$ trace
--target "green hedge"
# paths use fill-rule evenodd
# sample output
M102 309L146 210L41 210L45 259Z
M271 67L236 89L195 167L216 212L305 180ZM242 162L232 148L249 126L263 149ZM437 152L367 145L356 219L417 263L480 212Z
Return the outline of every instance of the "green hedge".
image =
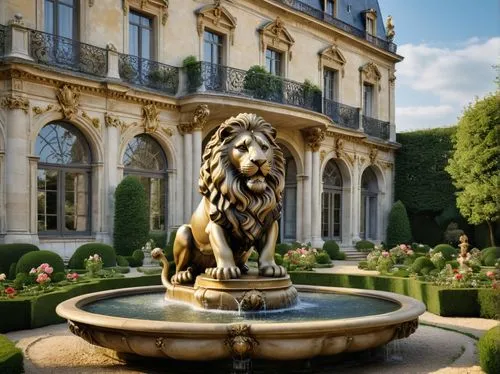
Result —
M35 245L23 243L16 243L12 244L0 244L0 274L5 273L6 275L10 275L9 273L10 267L12 263L16 263L23 255L29 252L35 251L39 251L39 248Z
M397 245L402 244L407 244L411 242L412 236L410 224L406 209L404 204L399 200L392 206L388 219L388 224L386 233L386 239L388 247L391 248Z
M0 316L10 316L7 318L0 318L0 333L17 330L35 328L57 323L65 322L55 313L55 309L58 304L70 298L88 293L120 288L159 285L161 284L161 279L158 275L146 276L127 278L118 278L98 279L83 283L77 283L62 287L53 292L44 294L34 297L28 297L18 296L14 298L0 301Z
M325 241L322 248L330 257L333 260L337 259L339 256L340 249L338 244L333 240L329 240Z
M23 355L21 349L17 348L13 342L9 340L6 336L0 334L0 373L7 374L15 374L24 372L23 363Z
M365 252L370 252L373 248L374 250L375 245L373 242L366 240L361 240L357 242L356 241L355 247L358 251Z
M478 292L478 298L480 306L480 315L484 318L500 320L500 289L479 289Z
M71 257L68 263L68 267L73 268L85 268L84 260L95 254L97 254L102 258L104 267L112 267L116 265L116 255L115 251L113 247L109 245L101 243L89 243L81 246L77 249Z
M455 248L448 244L440 244L436 246L435 246L432 252L432 253L436 253L440 252L443 256L446 261L449 261L453 259L457 255L458 251L459 250Z
M481 337L478 344L480 363L481 368L488 374L500 373L500 325L487 331L486 334Z
M40 250L38 251L30 252L22 256L19 260L16 267L16 273L28 273L32 268L36 268L43 263L48 263L53 269L53 273L64 272L64 263L62 258L56 253L51 251L45 250Z
M409 296L424 302L429 312L446 317L456 317L460 316L489 318L481 313L489 307L493 298L498 306L500 294L496 289L453 289L440 287L428 282L423 282L413 278L401 278L385 276L376 276L356 274L329 274L305 272L290 272L292 283L299 284L339 287L355 288L393 292Z
M495 264L500 257L500 247L487 247L489 248L484 248L481 252L481 262L486 266L495 266Z

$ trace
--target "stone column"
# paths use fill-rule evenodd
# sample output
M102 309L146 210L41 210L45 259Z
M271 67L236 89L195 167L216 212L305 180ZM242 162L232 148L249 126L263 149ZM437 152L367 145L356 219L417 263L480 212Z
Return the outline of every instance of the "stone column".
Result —
M304 183L306 178L305 178L304 174L300 174L302 175L297 175L297 182L296 205L296 241L303 242L303 226L304 228L303 213L304 209L303 202L303 198L304 194L303 189Z
M28 135L29 127L29 102L26 97L18 95L6 96L2 101L2 106L6 108L5 174L5 186L6 230L4 240L5 243L22 242L32 243L37 242L36 233L30 232L30 192L29 145Z
M359 234L360 226L360 206L361 200L360 192L361 194L360 183L361 183L360 172L361 159L358 154L354 156L353 170L352 193L352 201L351 220L352 234L352 238L353 244L361 239Z
M118 79L120 79L119 70L119 57L117 49L114 45L113 43L108 43L106 47L107 51L107 61L108 65L107 78Z
M198 190L198 183L201 164L202 152L202 132L210 113L208 106L204 104L199 104L196 108L193 114L193 120L192 124L193 132L192 138L193 142L193 153L192 180L193 185L192 188L192 209L196 209L202 197Z
M8 48L8 52L7 56L10 57L21 58L21 59L33 61L33 60L29 53L29 30L25 27L22 15L20 14L16 14L13 19L8 22L11 28L11 32L10 45L6 47Z
M325 137L325 130L318 128L311 128L303 130L303 134L306 145L306 152L305 156L306 164L306 173L309 177L304 188L304 224L305 235L313 246L322 246L321 233L321 211L320 188L320 158L319 149L321 144Z
M312 169L312 153L310 148L306 148L305 153L305 164L303 180L303 197L302 201L303 211L303 219L302 242L308 242L312 240L311 222L312 210L311 201L312 181L311 177Z
M392 141L396 142L396 135L395 112L395 83L396 77L393 70L390 72L389 81L389 115L390 129L389 140Z
M193 144L191 130L192 132L192 127L191 123L184 123L179 126L180 130L183 135L183 187L182 185L184 203L183 210L183 223L188 223L192 214L192 200L193 178Z

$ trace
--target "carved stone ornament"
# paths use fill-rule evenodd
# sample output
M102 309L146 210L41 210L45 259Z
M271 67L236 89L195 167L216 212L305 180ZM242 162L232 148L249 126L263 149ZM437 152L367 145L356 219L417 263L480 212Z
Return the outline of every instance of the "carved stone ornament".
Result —
M162 337L157 337L155 341L155 345L158 349L162 349L164 347L165 343L165 339Z
M302 133L307 146L310 147L313 152L317 152L318 151L321 144L325 138L325 130L322 129L318 127L314 127L316 128L309 128L302 130Z
M220 0L215 0L213 5L207 5L196 11L197 17L197 27L198 35L202 37L205 25L208 24L222 32L228 32L231 44L234 44L234 31L237 21L235 17L222 5Z
M93 338L90 330L85 327L87 326L77 324L72 321L68 321L68 327L69 329L74 335L78 336L86 341L91 344L96 345L98 345L97 344Z
M224 343L229 350L232 356L242 359L249 358L257 345L259 344L257 340L251 335L250 330L250 325L241 324L239 325L234 325L229 327L228 335Z
M396 328L393 339L401 339L409 337L409 336L415 332L418 327L418 319L414 319L414 320L404 322Z
M240 306L241 310L248 311L255 311L264 310L266 305L265 298L264 294L260 291L253 289L255 290L249 290L244 293L239 301Z
M48 112L54 109L54 105L53 104L49 104L44 108L43 108L39 106L34 106L32 109L33 113L36 115L40 115L44 113Z
M376 148L371 148L370 150L369 157L371 166L372 165L374 165L376 161L378 153L378 149Z
M295 42L293 38L286 28L283 22L279 16L278 16L274 22L270 22L259 30L261 37L261 42L262 50L264 53L268 44L276 48L289 51Z
M182 122L184 123L180 123L177 127L180 134L182 135L191 133L193 131L193 127L192 122Z
M11 96L7 96L3 98L2 102L2 106L8 109L13 110L18 109L22 110L27 114L28 114L29 104L29 100L25 97L17 95L13 95Z
M61 111L66 119L71 119L74 115L78 113L78 109L80 96L78 89L73 89L68 85L64 85L56 92L56 96L58 100L61 107Z
M85 111L82 111L82 117L86 119L91 122L94 127L94 128L98 129L100 126L100 122L99 118L93 118L88 115Z
M118 52L117 48L116 47L113 43L109 42L108 44L107 42L106 49L113 52Z
M380 80L381 76L381 74L379 70L376 65L372 62L369 62L359 68L360 71L364 80L374 83L376 83Z
M158 129L159 125L159 113L155 105L153 104L148 104L143 107L143 124L145 133L152 133L156 131Z
M128 0L121 0L123 1L122 6L123 12L125 16L126 14L127 16L129 7Z
M326 65L334 68L340 70L342 78L345 76L345 71L344 67L347 61L343 54L336 45L332 45L319 52L319 69L321 69L323 65Z
M8 21L8 25L21 26L25 26L25 24L23 20L23 17L21 13L16 13L15 15L14 13L14 18Z
M344 150L344 140L341 138L337 138L336 142L335 151L336 157L342 159L351 163L352 165L354 162L354 158Z
M196 108L193 114L193 121L192 126L193 130L202 130L206 123L207 122L210 111L207 105L205 104L201 104L196 107Z
M392 42L395 36L395 33L393 19L391 15L389 15L386 20L385 29L386 27L386 37L389 42Z
M391 86L394 86L395 85L396 77L395 72L393 71L391 71L389 75L389 81Z
M325 150L321 150L320 153L320 161L323 162L326 156L327 152Z
M89 0L88 3L88 5L89 7L93 7L95 0Z
M105 118L105 123L107 127L113 127L121 129L125 127L125 123L116 116L114 116L108 113L105 113L104 120Z
M172 137L174 133L172 129L167 127L163 127L165 128L162 128L163 132L169 137Z

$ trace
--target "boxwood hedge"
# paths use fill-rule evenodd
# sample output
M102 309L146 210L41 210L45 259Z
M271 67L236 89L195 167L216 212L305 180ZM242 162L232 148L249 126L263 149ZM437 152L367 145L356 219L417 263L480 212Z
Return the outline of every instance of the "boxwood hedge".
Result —
M104 267L112 267L116 265L116 254L114 248L109 245L101 243L89 243L81 246L77 249L71 257L68 263L68 267L72 268L81 269L85 268L84 260L97 253L102 259Z
M19 260L16 267L16 273L27 273L33 268L37 268L40 264L44 263L48 263L53 269L53 273L64 272L64 263L62 258L56 253L51 251L45 250L40 250L38 251L30 252L22 256Z
M3 273L10 276L9 271L12 263L16 263L23 255L29 252L37 251L40 249L36 246L31 244L23 243L16 243L12 244L0 244L0 274Z
M24 372L23 367L23 355L21 350L15 346L15 344L9 340L6 336L0 334L0 372L4 374L15 374Z
M481 337L478 343L480 363L481 368L488 374L500 373L500 325L499 325L487 331L486 334Z

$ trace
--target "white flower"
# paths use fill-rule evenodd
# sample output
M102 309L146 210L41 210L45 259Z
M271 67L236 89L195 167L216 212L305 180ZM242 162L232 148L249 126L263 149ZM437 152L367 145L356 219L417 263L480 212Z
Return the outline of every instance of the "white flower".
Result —
M6 278L6 274L5 273L1 273L0 276L0 282L5 280Z

